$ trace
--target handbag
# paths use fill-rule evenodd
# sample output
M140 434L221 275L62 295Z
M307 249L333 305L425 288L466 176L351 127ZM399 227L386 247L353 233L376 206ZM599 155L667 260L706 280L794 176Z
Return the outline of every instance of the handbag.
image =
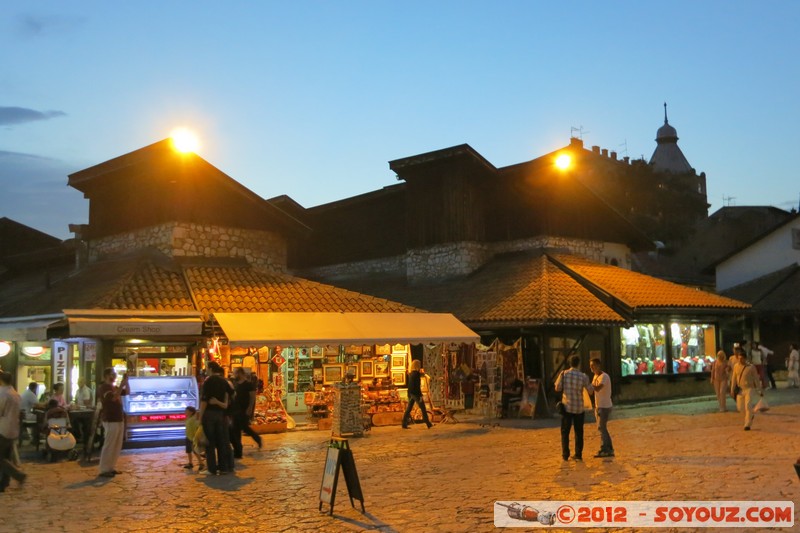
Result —
M68 431L64 430L63 432L61 428L52 428L46 439L48 447L53 450L60 451L68 451L73 449L76 444L76 438Z
M754 409L755 412L765 412L769 410L770 408L768 403L764 397L762 396L759 401L756 405Z
M559 401L556 405L556 409L559 414L564 415L566 412L565 406L564 406L563 402Z

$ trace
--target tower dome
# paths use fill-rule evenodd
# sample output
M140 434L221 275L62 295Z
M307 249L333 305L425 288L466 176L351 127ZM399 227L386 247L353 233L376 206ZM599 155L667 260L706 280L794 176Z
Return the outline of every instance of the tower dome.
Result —
M693 172L693 170L680 149L677 144L678 138L676 129L668 123L667 110L667 105L665 101L664 106L664 124L658 129L656 138L657 146L650 160L650 164L658 171L674 173L682 173Z

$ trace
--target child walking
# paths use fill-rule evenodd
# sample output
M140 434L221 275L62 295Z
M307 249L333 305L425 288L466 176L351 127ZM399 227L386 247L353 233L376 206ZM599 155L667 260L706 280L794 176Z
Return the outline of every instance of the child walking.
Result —
M200 420L196 416L196 409L192 406L188 406L185 411L186 415L185 429L186 433L185 437L185 449L188 461L189 462L182 466L186 469L193 469L193 457L197 457L199 470L205 469L202 453L202 448L196 445L198 434L202 433Z

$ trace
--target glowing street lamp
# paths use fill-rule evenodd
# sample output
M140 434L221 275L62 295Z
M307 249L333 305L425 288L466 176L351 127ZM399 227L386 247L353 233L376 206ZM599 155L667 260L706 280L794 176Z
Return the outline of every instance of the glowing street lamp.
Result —
M563 153L556 157L555 162L556 167L562 171L567 170L571 166L572 162L572 158L569 154Z
M197 151L199 147L199 141L196 135L190 130L186 128L178 128L171 133L171 137L173 146L176 150L182 153L193 153Z

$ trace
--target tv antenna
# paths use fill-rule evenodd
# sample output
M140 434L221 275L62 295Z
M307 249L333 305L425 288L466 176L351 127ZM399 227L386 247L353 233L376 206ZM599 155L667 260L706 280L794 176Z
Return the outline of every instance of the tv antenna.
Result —
M578 127L571 127L570 130L571 130L570 135L571 138L577 138L581 140L583 140L583 135L586 134L591 133L589 132L584 130L583 126L582 125Z
M624 156L627 156L628 154L628 150L627 139L624 139L624 141L622 144L618 145L618 149L620 147L624 148L619 152Z
M735 205L735 201L736 197L732 196L727 196L723 195L723 206L731 206Z

